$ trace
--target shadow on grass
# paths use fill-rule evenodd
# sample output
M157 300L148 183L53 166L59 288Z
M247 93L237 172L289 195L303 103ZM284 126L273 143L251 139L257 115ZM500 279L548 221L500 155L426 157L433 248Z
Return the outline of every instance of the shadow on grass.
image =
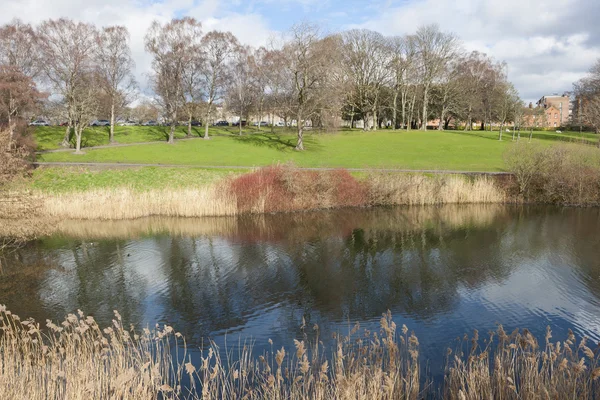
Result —
M292 151L295 149L297 141L295 136L284 137L267 132L263 132L259 133L255 133L233 136L232 139L241 143L261 147L271 148L280 151ZM305 135L303 141L306 149L313 151L319 151L322 147L315 139L312 135Z

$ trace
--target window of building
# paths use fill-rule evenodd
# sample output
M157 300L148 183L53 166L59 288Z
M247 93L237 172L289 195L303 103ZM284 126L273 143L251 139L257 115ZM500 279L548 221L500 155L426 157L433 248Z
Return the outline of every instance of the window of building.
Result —
M555 123L554 121L554 127L558 126L557 125L556 121Z
M555 120L557 117L558 119L558 115L556 112L554 115Z

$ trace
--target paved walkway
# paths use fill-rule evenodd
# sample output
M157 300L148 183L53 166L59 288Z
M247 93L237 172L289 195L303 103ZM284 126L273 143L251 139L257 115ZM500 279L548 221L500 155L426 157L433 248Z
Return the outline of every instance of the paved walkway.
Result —
M154 163L110 163L88 162L34 162L33 166L70 166L102 168L108 169L125 168L154 167L177 168L191 168L214 169L240 169L251 170L261 166L229 166L197 165L166 164ZM296 167L299 169L317 171L323 171L341 169L353 172L391 172L414 173L447 174L476 175L512 175L508 172L488 171L475 171L443 170L411 169L387 168L360 168L328 167Z

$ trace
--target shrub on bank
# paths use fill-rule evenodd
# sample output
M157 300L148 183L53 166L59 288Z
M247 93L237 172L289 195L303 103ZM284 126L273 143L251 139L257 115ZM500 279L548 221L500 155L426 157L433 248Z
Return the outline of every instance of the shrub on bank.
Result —
M358 207L367 205L367 192L365 184L357 180L345 170L329 170L319 171L303 170L280 166L272 166L259 169L233 179L230 184L230 191L237 200L237 207L238 213L267 213L355 206Z
M511 146L505 155L507 167L514 173L516 185L515 191L522 200L529 202L546 203L564 205L600 205L600 150L590 147L567 145L546 146L538 144L521 142Z

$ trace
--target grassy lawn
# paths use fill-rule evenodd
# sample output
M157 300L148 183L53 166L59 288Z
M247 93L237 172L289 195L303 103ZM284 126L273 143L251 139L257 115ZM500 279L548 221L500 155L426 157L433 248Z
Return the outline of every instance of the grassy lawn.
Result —
M81 167L42 167L34 170L31 179L18 183L28 188L49 193L60 193L119 187L128 187L141 191L160 188L191 188L212 183L229 176L241 173L234 170L211 170L196 168L162 168L150 167L115 169L96 169Z
M115 141L119 144L127 144L145 142L162 141L166 141L168 137L169 128L158 126L115 126ZM34 133L36 140L38 151L60 149L65 131L64 127L50 126L52 127L36 127ZM89 147L109 144L109 127L88 127L84 132L82 138L82 147ZM226 128L210 127L210 133L215 135L224 134L230 135L236 129L233 127ZM187 126L177 126L175 133L175 138L184 138L187 133ZM192 127L192 134L196 137L204 135L204 127ZM74 148L75 138L72 138L71 143Z
M386 130L374 132L346 131L335 133L310 133L305 136L306 151L297 153L294 149L296 139L294 134L286 132L273 134L267 132L247 134L240 136L233 134L234 127L217 131L211 128L212 134L219 133L210 140L181 141L171 146L165 143L89 150L83 155L75 155L69 152L43 154L37 159L41 161L84 162L102 162L155 163L185 165L228 166L257 166L291 162L299 166L306 167L391 168L500 171L504 170L503 153L512 140L510 134L506 134L502 143L497 140L497 132L429 131L396 131ZM563 141L597 140L597 135L587 133L581 136L574 133L534 132L535 140L544 142ZM154 134L158 141L159 137L152 129L142 135L140 127L136 127L137 137L148 137ZM115 138L123 144L122 137L118 133ZM181 137L185 128L181 127L178 132Z

